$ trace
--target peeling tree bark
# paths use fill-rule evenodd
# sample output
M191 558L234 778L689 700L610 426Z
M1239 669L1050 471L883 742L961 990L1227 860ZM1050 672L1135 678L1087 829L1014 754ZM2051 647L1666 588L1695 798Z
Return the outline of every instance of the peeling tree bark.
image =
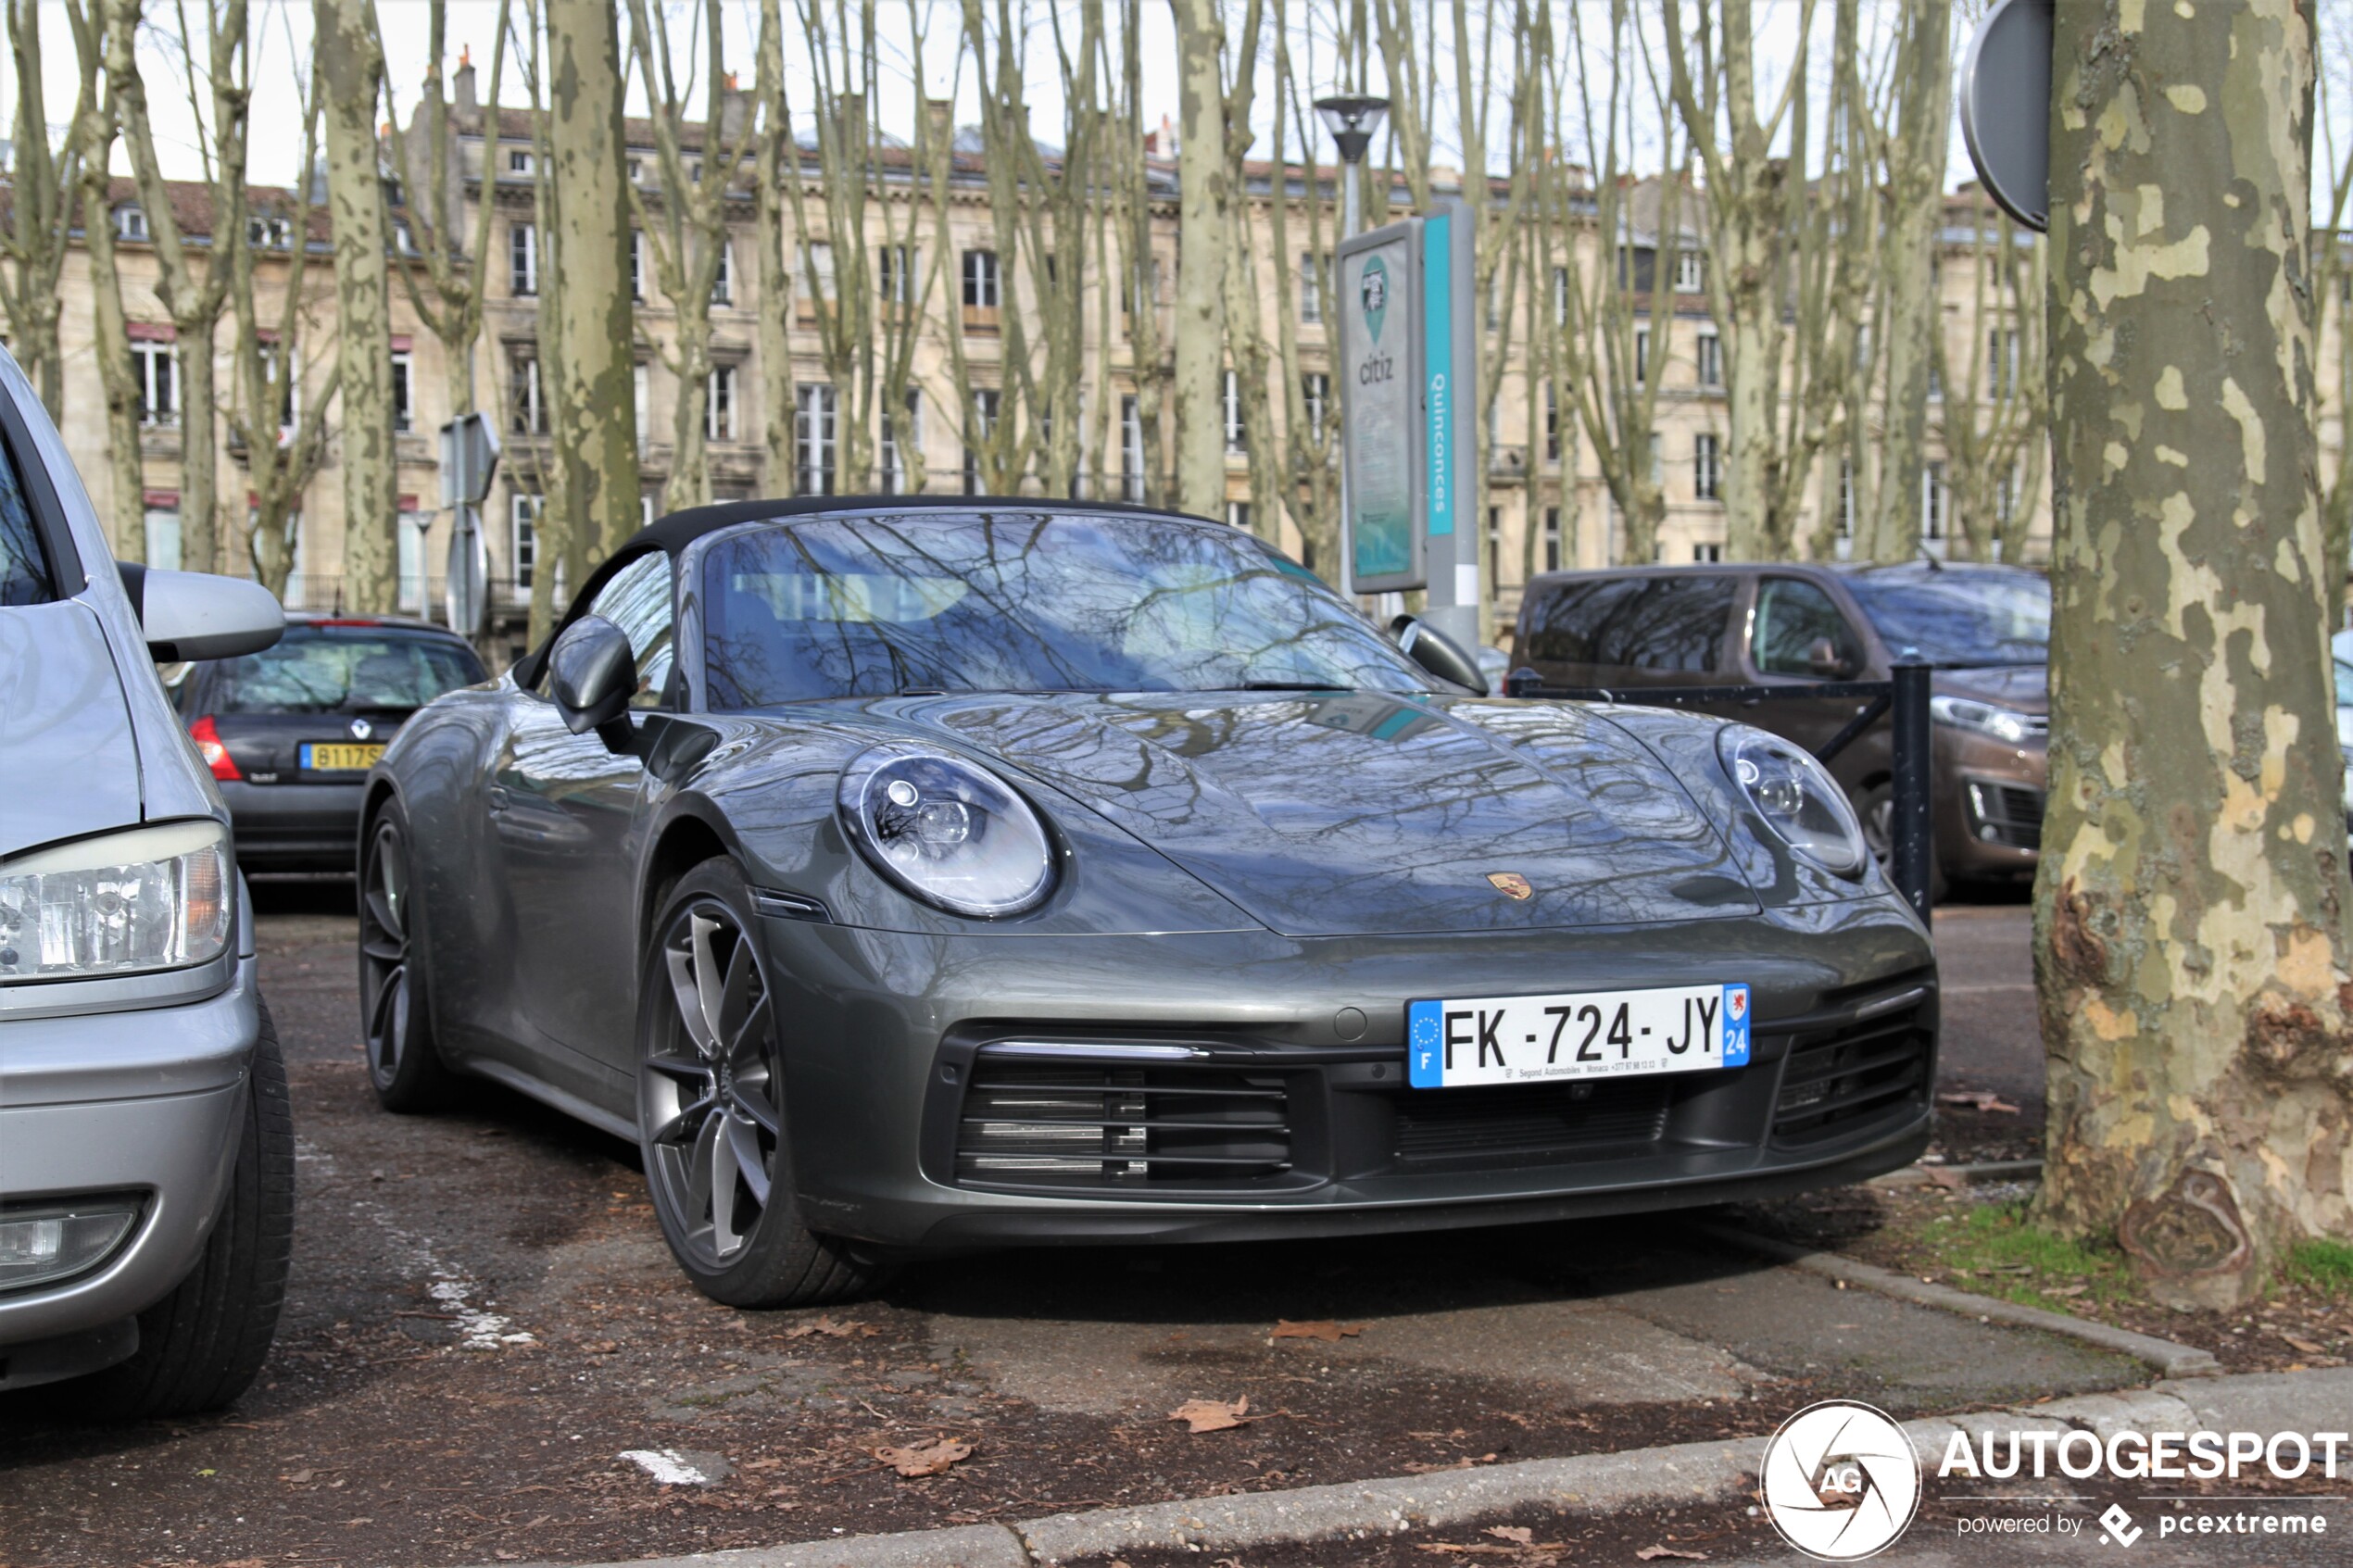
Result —
M562 344L551 408L556 466L563 471L559 491L579 565L590 568L623 543L643 522L634 385L635 323L627 282L629 237L620 46L616 10L607 0L551 0L547 10L548 113L555 221L542 290L553 294L561 320Z
M2332 731L2323 602L2331 588L2318 508L2308 207L2315 43L2309 8L2286 0L2178 7L2113 1L2060 6L2054 71L2049 320L2055 487L2052 788L2036 898L2036 965L2049 1065L2050 1137L2041 1212L2069 1235L2114 1234L2160 1299L2224 1307L2248 1298L2288 1244L2352 1229L2353 1101L2341 767Z
M54 420L63 419L63 366L58 351L58 324L63 304L58 290L81 176L81 140L76 132L95 94L94 76L85 71L63 147L52 149L42 81L38 0L7 0L5 15L14 63L17 96L10 182L12 198L5 228L0 230L0 256L11 263L0 289L15 355Z
M1227 208L1230 196L1225 145L1222 17L1217 0L1172 0L1178 41L1180 99L1178 280L1175 335L1176 508L1196 515L1222 520L1225 509L1225 448L1222 384L1225 367L1224 275L1227 248Z
M108 212L109 158L117 132L116 107L105 80L106 30L110 23L102 0L71 0L67 12L83 86L75 131L83 210L100 217L84 227L94 302L94 346L104 393L112 543L120 558L144 564L147 558L139 416L139 389L133 378L127 325Z
M386 224L375 126L384 67L365 0L316 0L314 43L325 125L328 195L334 260L341 413L338 432L345 517L345 588L348 608L367 613L398 608L397 513ZM281 349L291 369L296 345L286 342Z

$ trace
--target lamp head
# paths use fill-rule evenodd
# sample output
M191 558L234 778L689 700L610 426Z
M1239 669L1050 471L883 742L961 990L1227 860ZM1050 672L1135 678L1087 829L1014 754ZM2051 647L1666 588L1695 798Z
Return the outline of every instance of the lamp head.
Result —
M1378 97L1342 94L1317 99L1314 105L1338 146L1343 161L1352 164L1362 162L1390 105L1388 99Z

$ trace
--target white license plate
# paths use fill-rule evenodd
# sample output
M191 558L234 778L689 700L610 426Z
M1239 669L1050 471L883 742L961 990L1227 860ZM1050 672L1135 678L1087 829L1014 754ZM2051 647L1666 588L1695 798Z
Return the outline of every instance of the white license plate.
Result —
M1409 1083L1418 1089L1700 1071L1746 1066L1750 1058L1750 994L1746 984L1718 985L1635 990L1415 1001L1408 1003Z

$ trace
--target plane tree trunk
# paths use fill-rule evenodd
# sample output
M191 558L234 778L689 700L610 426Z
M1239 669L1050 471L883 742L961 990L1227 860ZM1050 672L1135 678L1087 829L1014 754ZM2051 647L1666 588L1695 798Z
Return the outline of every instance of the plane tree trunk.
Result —
M347 607L371 614L398 608L397 508L386 221L375 126L384 66L364 0L317 0L314 9L315 44L325 126L328 200L334 259L341 413L338 441L345 515L344 575ZM283 345L291 367L292 344Z

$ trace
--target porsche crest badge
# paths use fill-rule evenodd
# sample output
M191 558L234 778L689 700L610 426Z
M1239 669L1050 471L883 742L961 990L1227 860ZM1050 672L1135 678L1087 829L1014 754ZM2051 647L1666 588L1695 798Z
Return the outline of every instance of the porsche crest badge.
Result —
M1525 901L1533 897L1533 888L1526 877L1516 872L1496 872L1488 873L1486 880L1498 891L1516 901Z

